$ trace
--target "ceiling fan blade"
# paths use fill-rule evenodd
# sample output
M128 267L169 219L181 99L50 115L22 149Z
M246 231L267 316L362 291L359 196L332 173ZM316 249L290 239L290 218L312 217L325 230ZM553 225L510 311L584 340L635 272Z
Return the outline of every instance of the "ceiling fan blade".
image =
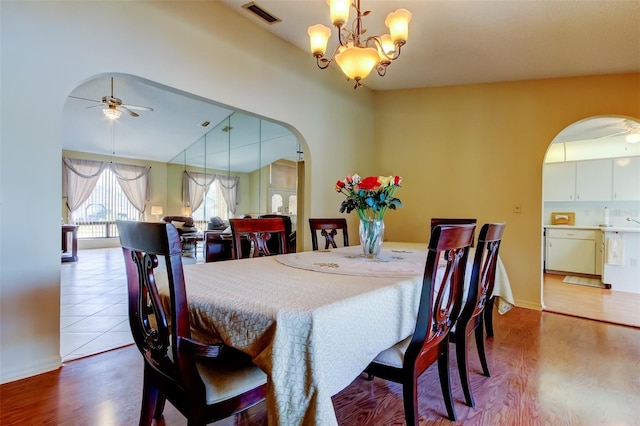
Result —
M613 133L596 138L595 140L599 140L616 136L625 134L630 132L631 130L632 129L627 129L625 130L624 130Z
M75 96L70 95L67 97L72 98L82 100L99 103L103 103L102 102L101 100L97 100L91 99Z
M150 111L154 111L154 109L150 107L126 104L121 106L133 110Z
M137 112L132 111L125 106L123 105L122 105L117 108L125 111L133 117L139 117L139 114L135 113Z

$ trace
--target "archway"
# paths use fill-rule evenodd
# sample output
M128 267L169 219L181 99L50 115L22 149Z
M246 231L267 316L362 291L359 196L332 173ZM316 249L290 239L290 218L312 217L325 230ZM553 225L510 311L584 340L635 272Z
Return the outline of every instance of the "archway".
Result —
M599 116L584 119L569 125L555 137L548 147L543 166L543 197L542 220L543 226L542 279L541 298L545 310L587 318L608 321L607 306L612 297L624 300L623 294L632 300L636 295L629 295L633 271L620 273L608 264L606 245L607 239L636 224L626 220L640 215L640 129L640 120L631 117L611 116ZM625 323L625 318L611 318L610 322ZM614 235L606 231L616 229ZM598 285L606 289L592 288ZM632 256L627 262L634 262Z

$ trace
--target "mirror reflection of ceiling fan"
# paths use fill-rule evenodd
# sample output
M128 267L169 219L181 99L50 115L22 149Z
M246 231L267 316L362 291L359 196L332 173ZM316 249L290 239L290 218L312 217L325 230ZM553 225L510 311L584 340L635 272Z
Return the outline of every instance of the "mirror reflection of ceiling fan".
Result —
M113 88L114 84L114 80L111 76L111 96L103 96L101 100L97 100L74 96L68 96L71 98L83 100L97 103L97 105L93 105L86 108L103 107L103 112L107 118L114 120L120 118L122 110L133 117L137 117L140 115L132 110L147 111L153 111L153 108L145 106L141 106L128 104L124 104L121 99L114 97L114 92Z
M605 135L598 138L598 139L602 139L617 136L623 135L627 135L625 138L626 142L631 143L640 143L640 123L631 120L623 119L620 124L615 126L611 128L611 132Z

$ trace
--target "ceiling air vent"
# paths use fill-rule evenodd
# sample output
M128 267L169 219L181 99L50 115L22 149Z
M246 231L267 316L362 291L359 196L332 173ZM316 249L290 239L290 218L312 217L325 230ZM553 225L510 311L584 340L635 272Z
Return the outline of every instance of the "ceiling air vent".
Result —
M269 24L273 24L281 21L282 20L274 16L258 5L254 1L241 6L245 9L251 12Z
M200 121L199 126L204 127L208 127L211 123L212 122L206 120L201 122Z

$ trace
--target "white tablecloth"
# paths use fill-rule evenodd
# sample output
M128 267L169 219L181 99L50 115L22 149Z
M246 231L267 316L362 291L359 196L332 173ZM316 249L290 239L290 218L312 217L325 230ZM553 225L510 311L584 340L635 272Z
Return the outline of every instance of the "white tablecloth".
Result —
M380 352L409 336L414 330L426 254L425 246L413 245L403 254L410 258L424 256L419 274L389 272L390 265L385 276L338 274L287 266L285 259L297 259L299 254L294 254L191 265L184 268L193 337L204 342L223 342L251 355L255 364L268 374L267 410L269 425L337 425L331 397L351 383ZM156 277L161 294L168 294L165 275L160 271ZM319 263L323 263L327 253L310 251L305 257L317 257ZM362 269L379 268L382 263L369 261ZM333 250L334 255L344 251L351 254L355 247ZM398 265L406 265L418 260L398 260ZM385 250L396 246L385 242Z
M427 245L418 243L403 243L385 242L379 257L374 260L363 257L361 246L354 246L333 250L322 250L318 252L302 252L278 257L278 261L288 266L332 274L385 277L414 277L423 275L427 256ZM494 288L492 294L498 300L496 304L501 315L507 312L514 306L513 297L508 276L502 261L498 257ZM465 276L466 284L469 284L475 251L472 247L468 260L468 268Z

